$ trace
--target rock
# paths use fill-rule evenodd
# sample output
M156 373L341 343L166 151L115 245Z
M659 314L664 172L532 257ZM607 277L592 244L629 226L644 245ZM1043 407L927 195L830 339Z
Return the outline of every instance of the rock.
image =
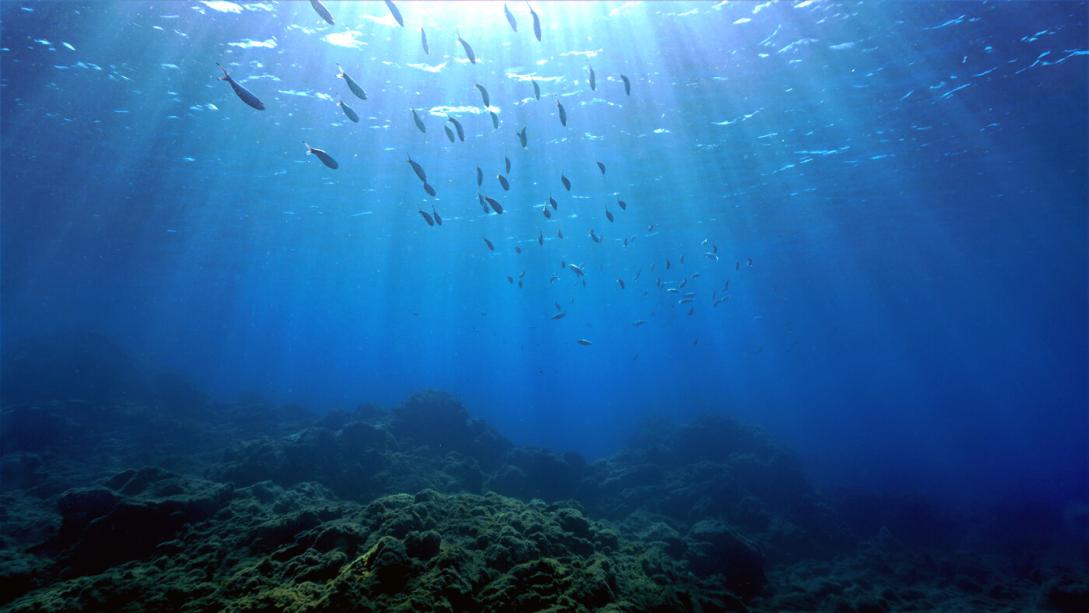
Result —
M687 556L693 572L701 576L722 575L724 587L733 593L746 599L750 599L760 594L765 584L764 562L761 554L756 547L734 530L719 521L705 520L695 524L688 533L689 544Z

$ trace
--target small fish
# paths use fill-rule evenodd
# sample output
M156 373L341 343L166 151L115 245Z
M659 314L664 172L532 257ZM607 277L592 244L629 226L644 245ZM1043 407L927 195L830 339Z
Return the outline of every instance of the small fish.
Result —
M541 210L543 210L543 214L547 219L551 219L552 215L551 210L546 207Z
M540 93L540 88L538 82L534 79L531 83L533 87L535 99L539 101L541 96Z
M685 261L685 257L683 254L679 259L680 264L682 264L683 265Z
M484 199L483 195L478 193L478 200L484 214L489 214L489 208Z
M625 289L625 284L622 278L618 278L617 281L618 284L620 289Z
M458 42L461 44L467 57L472 64L476 64L476 57L474 52L472 48L469 43L462 38L458 32L457 34Z
M499 127L499 117L496 113L492 112L490 112L490 114L494 129L498 129Z
M483 242L484 242L489 250L490 251L494 251L494 246L492 242L488 239L486 237L482 237Z
M630 96L631 86L629 78L621 73L620 77L624 85L626 95Z
M648 233L653 232L656 226L655 224L649 224L647 230Z
M433 197L437 197L436 191L434 187L428 183L425 182L423 186L424 189L427 194Z
M246 104L257 110L265 110L265 104L246 88L233 79L222 65L217 63L217 65L223 72L223 76L219 80L227 81L237 96Z
M454 134L449 125L444 125L444 131L447 136L449 141L452 143L456 142L456 138Z
M536 39L540 42L542 37L541 36L541 27L539 18L537 14L527 2L532 17L533 23L533 28Z
M521 246L515 245L514 249L516 253L516 254L520 255L522 252Z
M357 113L350 107L341 100L338 100L338 104L343 113L353 122L359 123L359 117Z
M432 215L434 218L437 225L441 226L443 223L442 218L435 208L433 206L432 209Z
M592 67L588 65L589 75L589 84L592 91L596 91L596 76L594 71Z
M517 24L515 18L509 9L506 3L504 3L504 10L507 20L511 27L514 32L517 32Z
M419 214L422 216L425 221L429 226L435 226L435 221L430 214L422 210L418 210Z
M553 320L559 320L565 317L566 313L562 311L560 311L551 316L552 321Z
M716 254L712 252L705 252L704 255L709 259L713 261L718 261L720 257Z
M753 266L753 262L752 258L748 258L747 261L747 267L751 268Z
M416 175L422 182L427 183L427 178L426 173L422 166L416 162L409 156L407 160Z
M463 126L457 119L452 116L448 115L448 119L454 127L457 133L458 139L463 142L465 139Z
M601 174L604 175L606 174L606 168L605 164L599 161L596 162Z
M500 173L497 177L500 184L504 191L509 191L510 187L509 181Z
M626 210L627 206L627 204L625 201L621 200L618 199L618 206L619 206L621 210Z
M429 47L425 30L422 28L420 29L421 37L421 44L425 54L430 55Z
M518 284L518 286L520 289L524 287L523 282L521 279L519 279Z
M475 86L480 92L482 98L483 104L485 108L490 107L490 96L488 92L485 87L479 84L475 84Z
M323 19L330 25L336 25L332 15L320 0L310 0L310 3L313 8L318 14Z
M740 269L740 261L735 261L735 271L736 271Z
M550 275L549 279L549 283L552 284L560 278L556 275Z
M691 316L694 314L694 306L692 308L691 306L688 312L688 315Z
M561 311L562 309L561 305L557 302L553 304L554 305L557 311Z
M585 273L582 268L575 264L569 264L568 267L571 270L579 277L583 277Z
M544 240L543 235L543 231L542 233L539 229L539 234L538 241L539 245L543 246Z
M549 202L553 210L557 210L558 208L558 204L554 197L550 194L549 198Z
M483 178L483 174L482 170L479 166L477 167L476 168L476 175L477 183L478 187L482 185Z
M582 346L590 346L593 344L590 340L583 338L577 339L577 343Z
M496 200L490 197L485 197L485 200L489 205L495 212L497 214L502 214L504 210L501 204Z
M344 80L352 93L362 100L367 100L367 94L344 70L339 64L337 77Z
M557 233L557 237L562 240L564 237L562 230L563 229L558 229Z
M645 324L645 320L638 319L640 320L634 320L633 325L635 327L639 327Z
M527 148L527 136L526 132L527 128L523 127L517 134L520 144L523 148Z
M682 281L678 284L677 288L681 289L685 288L687 285L687 279L682 279Z
M307 149L307 155L313 155L319 159L325 166L331 169L337 169L339 165L328 153L323 150L311 147L308 143L304 143Z
M596 243L600 243L602 240L602 238L596 234L595 229L591 228L588 233L590 238Z
M386 4L391 14L401 27L404 27L403 19L401 14L397 8L391 0L385 0L385 4Z
M505 278L507 279L509 284L513 284L514 280L512 276L509 275Z
M612 213L606 207L605 211L605 215L608 221L610 222L614 222L614 217Z
M567 191L571 191L571 183L569 179L564 175L566 174L561 173L561 181L564 187Z
M422 120L417 113L415 109L411 109L412 114L414 123L418 130L422 133L426 133L426 127Z
M678 300L678 304L688 304L692 303L694 299L690 297L685 297Z
M567 123L567 116L566 111L562 103L557 100L557 105L559 117L562 126L566 127Z

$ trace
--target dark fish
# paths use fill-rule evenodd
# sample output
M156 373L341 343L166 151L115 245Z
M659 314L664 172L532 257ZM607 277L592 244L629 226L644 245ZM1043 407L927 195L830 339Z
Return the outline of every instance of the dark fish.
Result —
M621 209L622 210L626 210L627 206L627 204L625 201L621 200L618 199L618 205Z
M753 263L752 258L748 258L747 261L747 267L751 268L753 265Z
M665 260L665 264L666 270L669 270L671 267L671 262L668 258Z
M549 198L549 202L551 206L554 210L558 208L558 204L556 200L550 194Z
M493 127L494 129L498 129L499 125L499 117L496 113L492 112L490 112L491 120L492 118Z
M694 314L694 306L689 308L688 315L690 316Z
M435 188L429 184L425 182L423 186L426 193L433 197L437 197L437 194Z
M421 36L421 41L422 47L425 53L425 54L429 55L429 47L425 31L422 27L420 30Z
M571 191L571 183L569 179L563 174L561 172L561 181L564 187L567 191Z
M411 109L414 123L418 130L422 133L426 133L426 127L421 119L417 113L415 109Z
M500 173L497 177L500 184L504 191L509 191L510 187L509 181L502 175Z
M602 242L602 238L596 234L595 230L591 228L589 231L589 235L592 240L596 243L600 243Z
M476 175L477 183L478 187L482 185L483 178L483 174L482 170L479 166L477 167L476 168Z
M385 3L392 15L401 27L405 26L404 25L403 19L401 14L397 8L391 0L385 0Z
M457 34L458 42L461 44L464 50L467 57L472 64L476 64L476 57L474 52L472 48L467 41L462 38L458 32Z
M484 214L489 214L489 208L485 201L483 196L478 193L478 200Z
M648 233L653 232L653 231L655 228L655 224L649 224L647 230Z
M501 204L493 198L489 197L485 197L485 200L488 204L495 212L497 214L503 214L503 208Z
M590 340L582 338L577 340L577 343L582 346L590 346L593 344Z
M592 66L588 66L589 74L589 83L592 91L596 91L596 76Z
M517 245L514 247L516 254L520 255L522 252L522 250L520 246Z
M444 131L448 138L450 142L454 143L456 140L454 133L448 125L444 125Z
M621 73L620 77L623 82L626 95L630 95L631 87L629 78Z
M513 284L514 280L512 276L509 275L505 278L507 278L509 284Z
M614 221L614 217L612 213L606 207L605 211L605 215L607 219L610 223Z
M541 36L541 29L539 17L529 4L527 1L527 6L529 6L533 22L533 28L536 39L540 42L542 37Z
M426 173L423 167L409 157L407 161L410 165L417 176L422 182L426 183L427 181Z
M602 175L605 175L606 171L606 166L602 162L598 161L596 163Z
M643 320L636 320L633 322L633 326L638 327L639 327L647 323Z
M442 226L443 222L441 217L435 208L433 206L432 214L435 220L436 224Z
M557 311L562 311L562 309L561 305L557 302L558 303L554 303L555 308L556 306Z
M247 89L233 79L222 65L217 63L223 72L223 76L218 79L227 81L235 93L243 102L257 110L265 110L265 104Z
M583 269L577 265L573 264L569 264L568 267L571 270L579 277L583 277L585 273Z
M531 82L533 87L535 99L540 101L540 89L539 85L536 80L532 81Z
M683 254L681 257L680 255L679 262L682 264L684 264L685 260L685 256Z
M419 214L422 216L425 221L429 226L435 226L435 221L430 214L422 210L418 210Z
M625 288L625 284L623 280L624 279L618 278L617 281L620 289L624 289Z
M337 169L339 165L328 153L323 150L311 147L309 144L304 143L307 148L307 153L308 155L312 154L318 158L325 166L331 169Z
M367 100L367 95L363 89L348 75L340 65L337 66L339 71L337 77L345 80L351 92L359 98L363 100Z
M452 123L457 133L458 139L463 142L465 139L464 134L464 130L462 125L457 119L452 116L448 116L448 120Z
M562 240L564 237L562 230L563 229L558 229L557 233L557 237Z
M338 100L338 104L344 114L353 122L359 123L359 116L352 108L345 104L342 100Z
M488 92L485 87L479 84L475 84L475 87L479 90L485 107L490 107L490 97Z
M552 215L551 211L549 208L545 207L542 210L544 215L547 219L551 219Z
M523 127L517 134L519 140L522 147L525 148L527 147L527 140L526 127Z
M505 171L508 175L509 174L511 169L511 163L509 157L505 156Z
M517 24L515 19L505 2L504 6L504 10L507 20L511 27L514 32L517 32Z
M557 103L559 118L563 126L566 127L567 123L567 115L564 106L557 99Z
M335 25L334 18L328 10L322 3L320 0L310 0L310 4L317 13L321 17L330 25Z
M486 245L489 250L490 251L494 251L494 246L492 242L488 239L484 237L482 237L482 239Z
M552 321L553 320L557 320L561 319L565 317L566 313L562 311L560 311L551 316Z
M539 235L538 240L539 245L543 246L544 241L543 236L543 232L539 231Z

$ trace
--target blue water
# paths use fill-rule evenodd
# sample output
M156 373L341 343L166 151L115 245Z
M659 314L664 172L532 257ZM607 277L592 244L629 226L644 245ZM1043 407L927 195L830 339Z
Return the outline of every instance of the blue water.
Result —
M249 393L323 409L395 403L420 388L447 389L512 440L599 456L613 451L646 416L684 417L716 410L765 428L799 455L816 484L912 492L953 505L976 500L1039 500L1062 504L1087 498L1087 12L1085 3L535 3L545 32L537 43L525 4L512 4L520 29L512 33L499 3L399 3L406 27L398 27L383 3L326 2L338 24L327 26L306 2L3 2L2 9L2 288L3 345L73 330L99 331L154 367L177 372L219 399ZM263 112L247 107L218 76L217 61L267 105ZM504 203L504 215L481 213L474 167L484 169L483 193ZM446 140L444 106L466 126L465 143ZM422 163L439 197L428 198L405 158ZM341 165L332 171L307 154L303 142L328 151ZM494 130L474 84L486 85L501 124ZM369 94L359 101L336 76L339 63ZM496 183L506 155L511 162L509 193ZM417 210L440 212L443 226L427 226ZM353 124L337 108L341 98L362 117ZM472 44L479 62L469 64L456 35ZM551 221L541 214L550 193L560 205ZM413 127L411 108L420 110L428 132ZM419 27L426 28L431 55L420 49ZM558 122L556 99L566 107L569 124ZM561 262L584 267L586 284ZM596 71L597 91L588 88L588 65ZM527 127L528 149L514 134Z

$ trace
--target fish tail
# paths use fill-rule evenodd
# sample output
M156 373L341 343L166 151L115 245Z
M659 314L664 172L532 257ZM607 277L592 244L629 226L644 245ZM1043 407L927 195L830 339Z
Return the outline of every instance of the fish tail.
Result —
M218 80L222 80L226 81L230 79L229 73L227 71L220 63L215 64L224 72L223 76L219 77L218 76Z
M312 153L312 148L308 143L304 142L304 145L307 149L307 155L311 155Z
M343 69L341 65L337 64L338 71L337 78L341 78L341 79L345 78L346 74Z

